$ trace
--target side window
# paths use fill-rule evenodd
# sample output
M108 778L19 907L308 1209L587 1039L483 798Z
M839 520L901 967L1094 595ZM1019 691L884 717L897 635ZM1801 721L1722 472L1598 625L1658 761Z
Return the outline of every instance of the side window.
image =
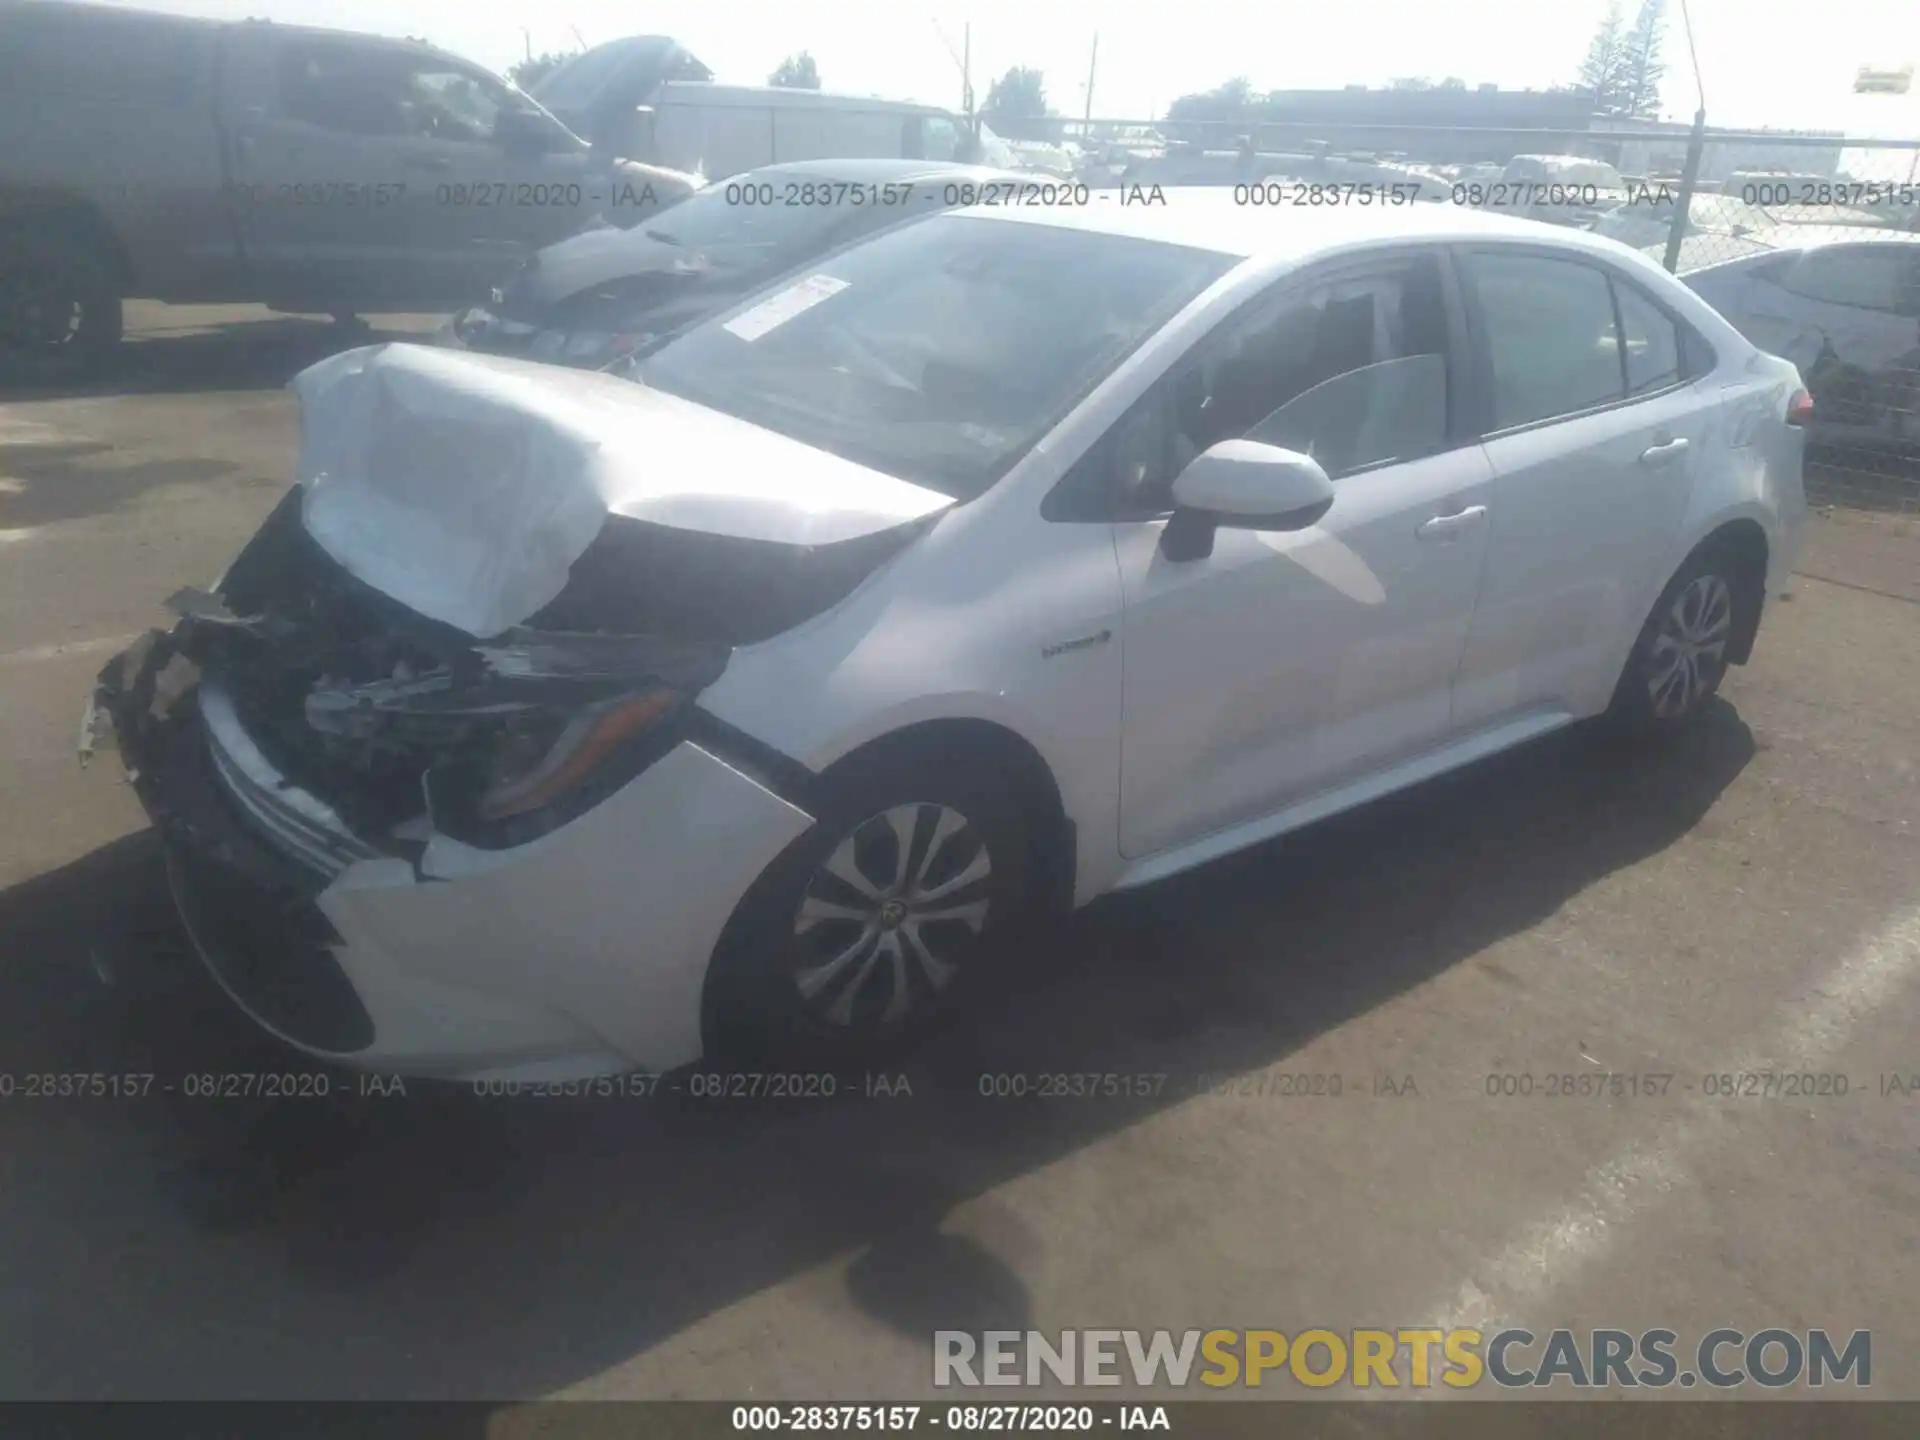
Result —
M391 53L320 43L293 43L282 48L279 61L280 103L285 117L323 129L360 136L402 136L410 132L404 104L406 69Z
M389 51L324 43L296 43L283 49L280 61L281 104L287 117L325 129L361 136L403 136L479 144L491 142L499 115L505 108L532 109L530 104L496 81L440 62Z
M1141 518L1170 508L1172 479L1196 456L1221 440L1247 438L1311 454L1334 479L1379 465L1431 453L1448 442L1447 321L1439 268L1428 256L1320 283L1288 283L1281 297L1256 303L1206 337L1097 444L1064 483L1062 509L1077 518Z
M1501 430L1583 410L1624 398L1623 372L1611 288L1603 272L1580 263L1523 254L1479 253L1464 256L1463 275L1479 304L1492 371L1492 429Z
M413 133L429 138L476 144L490 143L500 113L512 103L506 90L463 71L447 68L418 68L410 73L406 102Z
M1908 263L1903 246L1891 245L1880 247L1841 248L1811 252L1777 282L1788 291L1817 301L1893 313L1902 312L1903 282ZM1911 313L1911 303L1904 307Z
M1635 288L1616 279L1614 283L1624 350L1627 390L1630 396L1646 394L1678 384L1683 377L1681 334L1674 321Z

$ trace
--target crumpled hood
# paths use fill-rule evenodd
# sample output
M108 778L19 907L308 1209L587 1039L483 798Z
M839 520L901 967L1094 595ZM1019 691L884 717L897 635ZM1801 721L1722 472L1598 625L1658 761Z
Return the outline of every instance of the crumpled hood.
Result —
M624 379L515 360L404 344L350 350L309 367L290 382L303 407L298 471L305 527L320 547L355 577L416 611L481 638L493 637L534 615L561 593L573 563L597 536L608 514L626 515L671 529L809 547L858 538L918 520L954 504L951 498Z

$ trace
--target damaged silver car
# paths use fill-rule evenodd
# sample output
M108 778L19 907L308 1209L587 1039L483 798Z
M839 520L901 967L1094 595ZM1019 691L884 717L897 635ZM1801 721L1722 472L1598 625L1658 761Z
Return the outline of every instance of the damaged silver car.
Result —
M84 759L106 719L144 804L163 834L175 900L196 949L236 1002L281 1039L318 1056L427 1075L553 1079L683 1064L702 1054L702 991L708 953L738 894L806 825L804 772L694 705L738 647L780 633L839 600L951 499L820 456L846 473L773 519L800 543L758 538L737 495L714 491L651 439L609 434L606 408L657 410L674 402L621 380L404 346L350 351L298 377L305 429L297 484L211 591L182 591L169 601L178 623L147 635L104 667L82 724ZM749 427L713 415L696 443L710 459L758 437Z

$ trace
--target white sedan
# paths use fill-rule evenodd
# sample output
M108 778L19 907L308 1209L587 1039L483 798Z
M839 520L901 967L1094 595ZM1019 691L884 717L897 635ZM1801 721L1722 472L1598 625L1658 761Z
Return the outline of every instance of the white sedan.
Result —
M1236 209L1228 192L1173 192L1164 206L978 206L886 230L681 334L617 377L402 345L349 351L305 372L299 483L213 591L176 597L182 620L107 666L97 695L166 843L181 915L213 974L258 1022L309 1054L367 1068L471 1079L569 1080L744 1054L764 1064L859 1056L909 1037L963 986L991 982L1002 937L1024 921L1179 872L1592 716L1655 733L1687 722L1752 650L1765 604L1791 573L1802 515L1802 382L1650 261L1607 240L1453 208Z

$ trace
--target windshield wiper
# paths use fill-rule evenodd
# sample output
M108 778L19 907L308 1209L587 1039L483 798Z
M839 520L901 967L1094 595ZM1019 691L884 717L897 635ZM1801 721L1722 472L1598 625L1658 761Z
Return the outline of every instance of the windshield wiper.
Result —
M675 237L662 231L649 228L642 231L645 237L659 242L678 247L683 243Z

